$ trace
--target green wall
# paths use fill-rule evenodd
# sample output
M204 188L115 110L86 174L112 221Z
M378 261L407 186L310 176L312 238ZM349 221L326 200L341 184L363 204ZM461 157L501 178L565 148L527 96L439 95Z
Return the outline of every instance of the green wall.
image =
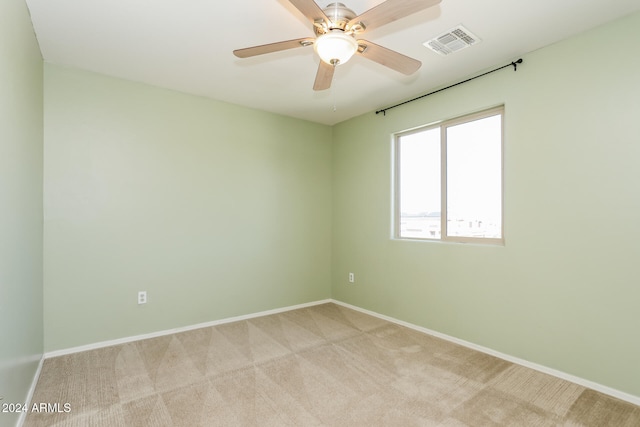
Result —
M640 396L640 341L638 337L640 290L637 274L640 236L640 82L640 56L635 55L640 34L640 13L524 56L524 64L515 72L510 68L388 112L385 117L371 113L334 126L333 177L333 298L346 302ZM391 135L395 132L501 104L505 104L504 211L505 246L491 246L391 240ZM347 284L348 272L355 272L356 284Z
M82 71L45 64L44 264L45 322L45 350L50 351L173 328L328 298L330 294L331 196L331 127L311 123ZM137 291L148 291L148 304L137 306Z
M24 402L33 379L43 351L42 288L42 157L43 153L42 84L42 60L25 3L21 0L1 0L0 5L0 396L3 402ZM0 425L12 425L18 420L17 414L0 413Z

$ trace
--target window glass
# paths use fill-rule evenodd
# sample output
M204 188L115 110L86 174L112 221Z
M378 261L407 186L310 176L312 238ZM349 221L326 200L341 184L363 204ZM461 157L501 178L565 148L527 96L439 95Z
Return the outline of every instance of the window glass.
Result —
M440 205L441 207L440 129L436 128L403 136L400 144L398 153L401 164L399 180L402 197L400 201L400 232L403 237L420 238L440 238L441 230Z
M447 154L447 236L455 236L501 238L502 193L501 188L502 177L501 122L501 114L449 127L446 130Z

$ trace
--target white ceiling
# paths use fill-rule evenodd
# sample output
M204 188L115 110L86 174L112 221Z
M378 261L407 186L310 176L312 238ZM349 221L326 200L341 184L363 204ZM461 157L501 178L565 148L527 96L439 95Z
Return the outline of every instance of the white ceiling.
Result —
M422 61L422 68L412 76L406 76L358 56L337 68L332 89L315 93L312 88L319 60L310 46L246 59L238 59L231 53L235 49L314 35L310 22L287 0L27 0L44 61L92 71L326 124L333 124L422 94L490 68L508 63L524 54L640 9L640 0L443 0L439 5L365 33L361 37ZM444 57L425 48L422 43L460 24L482 39L481 43ZM342 0L346 5L359 14L383 1L379 0ZM325 0L318 4L323 8L334 0Z

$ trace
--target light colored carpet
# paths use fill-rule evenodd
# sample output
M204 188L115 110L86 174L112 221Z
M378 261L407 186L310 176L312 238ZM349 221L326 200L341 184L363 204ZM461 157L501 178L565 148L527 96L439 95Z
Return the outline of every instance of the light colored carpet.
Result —
M404 426L640 426L640 408L574 384L333 304L323 305L90 351L45 360L32 402L70 404L70 412L29 413L24 426Z

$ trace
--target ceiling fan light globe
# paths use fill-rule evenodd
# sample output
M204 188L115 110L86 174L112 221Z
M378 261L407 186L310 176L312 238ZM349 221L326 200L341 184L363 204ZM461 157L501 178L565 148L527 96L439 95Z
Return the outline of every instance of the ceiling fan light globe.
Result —
M332 65L344 64L354 55L358 47L357 41L351 36L346 34L340 30L334 30L317 37L314 45L315 49L322 61Z

